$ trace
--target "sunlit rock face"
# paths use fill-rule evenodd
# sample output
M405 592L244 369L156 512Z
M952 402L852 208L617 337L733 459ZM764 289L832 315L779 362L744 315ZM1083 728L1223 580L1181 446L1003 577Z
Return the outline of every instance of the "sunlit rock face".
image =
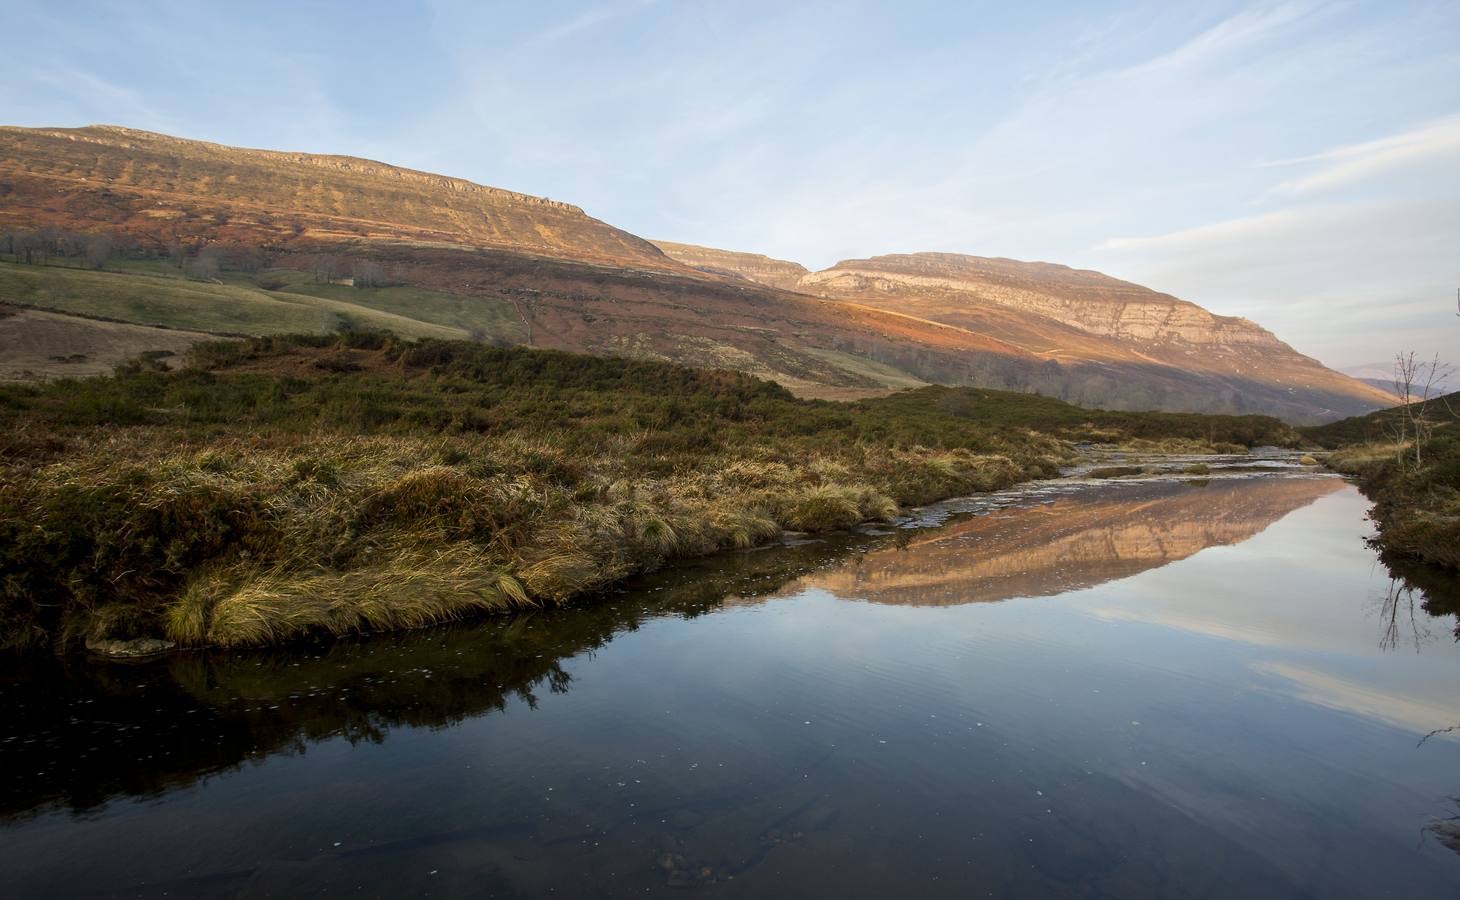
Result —
M73 129L0 128L0 178L10 189L1 225L41 225L87 229L105 225L141 238L263 244L301 240L390 239L460 246L489 247L665 270L683 270L644 240L592 218L572 204L352 157L243 149L108 125Z
M728 276L782 289L795 290L808 272L804 266L794 262L773 258L760 254L730 251L655 239L654 244L669 257L706 273Z
M1217 316L1192 303L1096 272L1057 265L939 253L919 253L843 261L828 269L805 276L803 287L875 301L878 294L897 296L902 304L924 307L945 317L957 316L960 307L993 304L1038 315L1092 334L1138 342L1182 341L1194 344L1249 345L1290 350L1266 330L1245 319Z
M1209 547L1240 543L1284 516L1344 487L1341 479L1319 478L1233 480L1198 486L1168 483L1111 486L1105 498L1060 499L1045 505L994 511L913 540L904 548L882 548L832 570L800 579L779 593L790 596L810 588L824 589L842 598L888 604L941 606L1051 595L1091 587L1181 560Z

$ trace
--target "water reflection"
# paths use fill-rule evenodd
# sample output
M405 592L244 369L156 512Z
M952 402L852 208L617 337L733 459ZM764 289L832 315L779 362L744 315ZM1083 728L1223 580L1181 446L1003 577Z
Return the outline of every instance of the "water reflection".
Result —
M790 595L818 587L845 599L914 606L942 606L1052 595L1087 588L1181 560L1209 547L1234 544L1250 538L1284 516L1344 487L1343 481L1325 476L1216 481L1200 484L1164 481L1112 485L1063 496L1037 505L998 510L863 555L844 567L796 580L780 593Z
M1405 571L1396 590L1362 547L1364 501L1335 478L1114 484L1072 492L1048 486L993 499L941 530L859 535L722 557L650 576L580 609L261 653L201 653L124 666L30 662L0 676L1 894L256 895L331 893L625 896L695 886L724 897L780 895L1045 896L1442 896L1460 872L1458 819L1448 819L1460 744L1443 738L1415 747L1421 733L1457 721L1451 641L1412 639L1456 608L1435 573ZM1016 596L1047 597L1038 603L984 603Z
M799 572L833 563L845 554L849 537L703 561L674 574L663 573L575 609L537 612L496 620L248 652L201 651L130 663L31 658L12 663L0 676L0 772L25 774L0 780L0 817L15 818L58 807L86 813L116 796L151 797L273 755L302 753L309 744L335 738L378 743L399 727L441 728L503 709L515 699L534 709L542 692L565 693L573 682L562 661L601 648L614 637L656 617L693 618L718 606L727 594L750 598L772 591Z

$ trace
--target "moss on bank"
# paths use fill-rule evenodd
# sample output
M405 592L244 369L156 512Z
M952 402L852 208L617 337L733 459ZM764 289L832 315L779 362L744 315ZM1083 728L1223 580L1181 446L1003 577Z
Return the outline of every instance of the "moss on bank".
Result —
M0 389L0 644L70 648L90 639L164 636L186 645L258 645L311 634L404 628L494 611L555 604L674 559L764 543L788 529L820 532L893 516L899 508L1054 474L1070 440L1094 431L1130 438L1159 438L1159 428L1137 414L1094 412L1023 395L935 387L853 404L797 400L774 384L739 375L646 362L357 334L200 345L188 368L172 373L138 362L109 377ZM1160 417L1174 437L1270 443L1286 426L1257 417Z

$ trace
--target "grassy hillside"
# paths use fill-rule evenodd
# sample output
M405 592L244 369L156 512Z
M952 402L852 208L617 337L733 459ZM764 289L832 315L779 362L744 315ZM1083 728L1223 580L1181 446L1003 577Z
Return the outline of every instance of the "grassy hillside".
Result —
M1318 426L1299 429L1304 437L1323 447L1330 449L1359 444L1393 441L1398 432L1398 422L1408 414L1402 407L1395 407ZM1460 421L1460 391L1417 404L1423 415L1437 423Z
M317 283L306 273L294 270L269 270L255 274L229 272L208 280L192 279L164 261L117 260L109 263L109 272L59 265L25 265L0 261L0 302L116 321L230 335L258 335L292 333L326 333L345 329L390 331L403 337L476 338L504 342L520 342L525 332L509 302L405 287L361 287Z
M1154 436L1166 426L1129 415L1092 413L1026 395L933 388L855 404L798 400L770 381L659 363L356 333L199 344L189 367L170 373L136 362L116 377L0 387L0 624L5 645L74 647L89 639L163 635L182 644L261 644L313 633L406 627L485 611L559 603L668 560L769 541L784 530L821 531L892 516L901 507L1052 474L1069 452L1064 435ZM1281 423L1194 417L1176 430L1227 441L1282 433Z

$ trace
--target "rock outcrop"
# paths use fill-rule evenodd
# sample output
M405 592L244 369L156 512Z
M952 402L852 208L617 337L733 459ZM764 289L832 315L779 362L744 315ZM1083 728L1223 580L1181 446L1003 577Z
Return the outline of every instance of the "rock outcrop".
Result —
M759 254L723 250L662 240L655 240L651 242L671 258L706 273L745 280L781 289L796 290L809 271L800 264Z

